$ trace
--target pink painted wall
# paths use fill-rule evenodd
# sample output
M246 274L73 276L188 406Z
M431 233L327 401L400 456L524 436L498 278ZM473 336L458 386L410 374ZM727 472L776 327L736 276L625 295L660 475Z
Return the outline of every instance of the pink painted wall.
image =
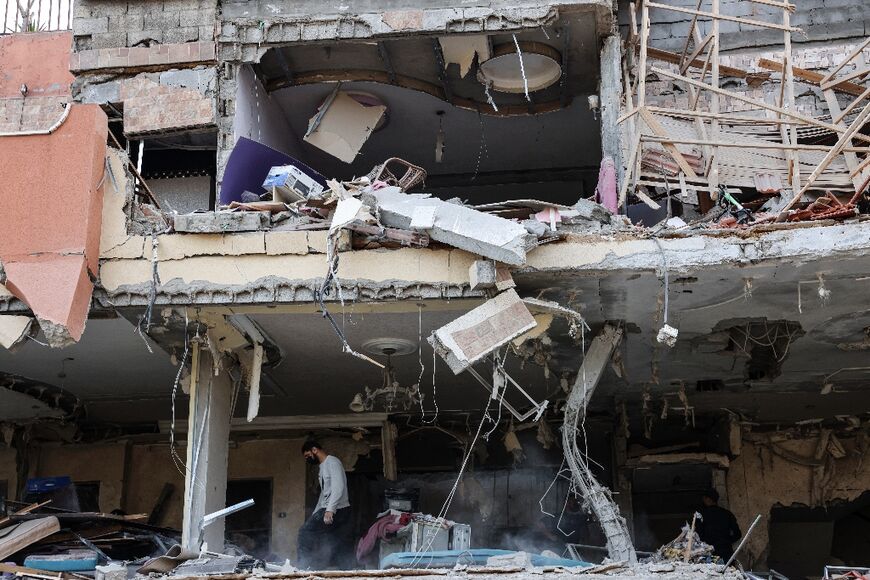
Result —
M64 123L50 135L15 135L0 137L0 259L6 271L8 289L30 306L37 318L63 326L71 339L78 340L84 329L93 288L88 272L97 276L102 206L102 187L108 127L106 115L98 105L69 104L70 112ZM68 69L71 41L69 33L15 34L0 39L0 99L14 91L20 99L17 87L23 82L29 86L28 94L40 90L45 97L56 91L58 95L69 94L70 75Z
M74 79L69 70L72 41L72 32L67 31L43 33L23 33L0 36L0 97L21 97L20 88L23 83L28 86L28 95L39 96L55 96L70 95L70 86Z

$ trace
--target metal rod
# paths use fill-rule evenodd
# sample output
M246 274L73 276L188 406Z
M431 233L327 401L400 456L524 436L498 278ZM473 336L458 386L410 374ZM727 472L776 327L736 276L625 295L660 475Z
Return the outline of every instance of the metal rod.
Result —
M723 573L734 560L746 542L753 530L759 522L762 516L758 514L753 522L750 526L740 543L732 555L726 563L722 570Z

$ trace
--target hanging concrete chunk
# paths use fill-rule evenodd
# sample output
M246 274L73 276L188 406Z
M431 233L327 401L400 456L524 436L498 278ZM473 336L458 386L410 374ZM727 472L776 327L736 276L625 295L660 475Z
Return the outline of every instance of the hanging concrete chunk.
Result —
M0 317L0 346L10 350L24 342L25 338L30 334L33 327L34 318L23 315L4 315Z
M533 239L520 224L500 217L477 211L468 207L443 201L425 194L405 194L395 186L375 191L369 194L373 202L366 202L378 207L382 225L403 229L411 229L416 210L422 207L434 207L434 225L426 231L432 239L509 265L521 265L525 263L527 249L532 247Z
M460 373L498 348L536 326L536 322L522 300L514 290L508 290L437 330L428 338L429 342L456 375Z
M310 119L308 131L303 140L346 163L353 162L363 145L372 133L386 110L386 106L364 106L344 92L337 92L333 98L322 105L317 114Z

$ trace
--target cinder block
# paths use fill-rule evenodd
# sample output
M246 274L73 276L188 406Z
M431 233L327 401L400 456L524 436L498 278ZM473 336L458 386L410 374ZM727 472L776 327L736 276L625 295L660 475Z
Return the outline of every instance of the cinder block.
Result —
M164 40L163 31L159 29L146 29L144 30L132 30L128 31L128 45L132 47L142 44L148 43L150 41L155 41L161 44ZM148 64L147 57L142 65Z
M197 42L199 35L199 31L197 27L176 27L171 29L167 29L164 34L164 42L168 44L180 44L190 42Z
M108 32L108 17L98 17L94 18L74 18L73 21L72 27L74 35L93 35Z
M113 32L126 32L128 33L132 30L141 30L144 28L143 23L143 14L133 14L124 13L116 15L112 15L108 17L109 21L109 29Z
M167 34L170 30L179 26L179 12L168 12L154 10L144 13L144 29L163 29Z
M111 33L96 34L92 35L92 49L122 48L127 46L127 36L126 32L109 32ZM117 54L111 56L116 57L109 66L116 67L123 67L127 66L127 62L126 55Z

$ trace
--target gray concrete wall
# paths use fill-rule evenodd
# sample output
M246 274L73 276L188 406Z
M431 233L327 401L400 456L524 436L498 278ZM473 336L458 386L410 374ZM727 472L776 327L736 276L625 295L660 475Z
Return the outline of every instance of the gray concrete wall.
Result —
M214 36L217 0L75 0L74 5L73 23L74 45L77 51L103 48L145 46L153 44L169 44L212 40Z

